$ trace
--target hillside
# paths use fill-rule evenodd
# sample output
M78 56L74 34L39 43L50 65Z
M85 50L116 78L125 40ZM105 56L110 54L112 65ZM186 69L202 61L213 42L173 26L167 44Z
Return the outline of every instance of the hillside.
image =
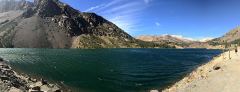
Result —
M73 8L72 7L57 0L34 0L34 2L30 2L23 0L1 0L0 3L0 47L13 48L130 48L153 47L170 47L166 44L159 44L141 41L134 38L130 35L125 32L114 24L100 16L94 13L81 12Z
M167 35L153 36L147 35L143 35L135 38L143 41L158 43L166 43L173 46L180 47L182 47L186 48L184 47L189 47L190 44L194 42L194 41L188 39L182 38L172 35Z
M185 42L188 43L193 41L186 39L174 36L170 35L166 35L154 36L150 36L144 35L146 36L143 35L136 38L139 39L146 41L154 41L152 42L161 41L176 42Z
M224 36L214 39L210 41L209 40L209 44L213 45L217 45L226 43L239 44L240 44L240 27L236 27L238 28L233 29L229 32L224 35Z
M230 44L240 44L240 27L238 27L236 28L231 30L227 33L221 37L206 41L195 41L187 39L182 37L178 37L174 35L164 35L156 36L144 35L137 37L136 38L143 41L158 43L166 43L172 46L174 46L178 48L201 48L216 49L220 49L224 47L220 46L227 43Z

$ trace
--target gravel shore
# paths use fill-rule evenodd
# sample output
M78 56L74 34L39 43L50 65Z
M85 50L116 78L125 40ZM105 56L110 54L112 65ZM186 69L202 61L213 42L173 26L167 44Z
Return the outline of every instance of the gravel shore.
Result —
M4 60L0 58L0 92L63 92L57 84L51 84L47 82L48 81L43 79L39 80L35 79L28 76L24 76L19 74L12 69Z
M222 53L220 56L216 57L211 61L208 63L201 66L184 78L170 87L164 90L161 91L164 92L239 92L240 90L240 77L239 79L240 73L240 53L237 53L237 54L233 51L230 52L231 58L229 58L229 52ZM150 92L158 92L158 90L153 90Z

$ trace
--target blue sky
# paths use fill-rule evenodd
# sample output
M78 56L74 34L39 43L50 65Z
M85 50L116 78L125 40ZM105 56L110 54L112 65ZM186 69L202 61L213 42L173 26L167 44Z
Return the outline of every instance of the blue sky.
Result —
M196 39L218 37L223 35L230 30L236 27L240 24L240 0L60 0L81 11L86 12L94 12L100 15L114 23L121 28L130 34L134 36L145 35L159 35L166 34L179 35L185 37Z

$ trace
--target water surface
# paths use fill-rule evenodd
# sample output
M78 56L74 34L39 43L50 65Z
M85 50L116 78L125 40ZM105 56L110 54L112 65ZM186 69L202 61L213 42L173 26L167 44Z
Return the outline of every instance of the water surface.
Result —
M92 49L88 50L74 49L0 49L0 57L4 58L4 59L9 61L13 68L20 70L32 76L39 76L54 82L61 82L70 87L75 91L90 92L143 92L148 91L151 89L162 89L174 83L190 72L198 66L207 62L212 59L213 56L220 54L220 50L194 49Z

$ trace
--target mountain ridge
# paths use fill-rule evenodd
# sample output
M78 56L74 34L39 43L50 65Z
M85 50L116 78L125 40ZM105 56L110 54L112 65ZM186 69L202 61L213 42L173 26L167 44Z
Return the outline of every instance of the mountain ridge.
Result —
M182 37L183 36L173 35L142 35L135 38L137 39L149 42L158 43L166 43L177 48L200 48L217 49L221 49L224 47L221 45L226 44L240 44L240 29L239 27L230 31L223 36L218 38L211 39L199 40L194 40ZM225 41L224 43L222 42Z
M176 35L142 35L135 38L143 41L144 41L156 43L166 43L172 46L174 46L178 48L185 48L189 47L190 44L194 42L197 42L183 37L179 37Z
M228 43L236 44L240 44L240 26L237 27L231 30L222 36L218 38L216 38L207 42L210 44L215 45L220 45Z
M177 35L172 35L166 34L168 35L141 35L135 38L140 39L147 41L154 41L152 42L158 41L162 41L177 42L193 42L193 40L182 37L178 37Z
M14 9L16 8L5 9L3 13L0 13L0 35L1 47L16 48L131 48L154 47L171 47L166 44L159 44L141 41L134 38L128 34L111 22L98 15L94 13L81 12L64 3L63 3L58 0L34 0L34 2L30 2L26 3L27 1L23 0L15 2L20 3L26 2L23 4L15 4L15 7L23 7L25 8ZM15 0L4 0L7 1L12 2ZM10 16L12 18L6 18Z

